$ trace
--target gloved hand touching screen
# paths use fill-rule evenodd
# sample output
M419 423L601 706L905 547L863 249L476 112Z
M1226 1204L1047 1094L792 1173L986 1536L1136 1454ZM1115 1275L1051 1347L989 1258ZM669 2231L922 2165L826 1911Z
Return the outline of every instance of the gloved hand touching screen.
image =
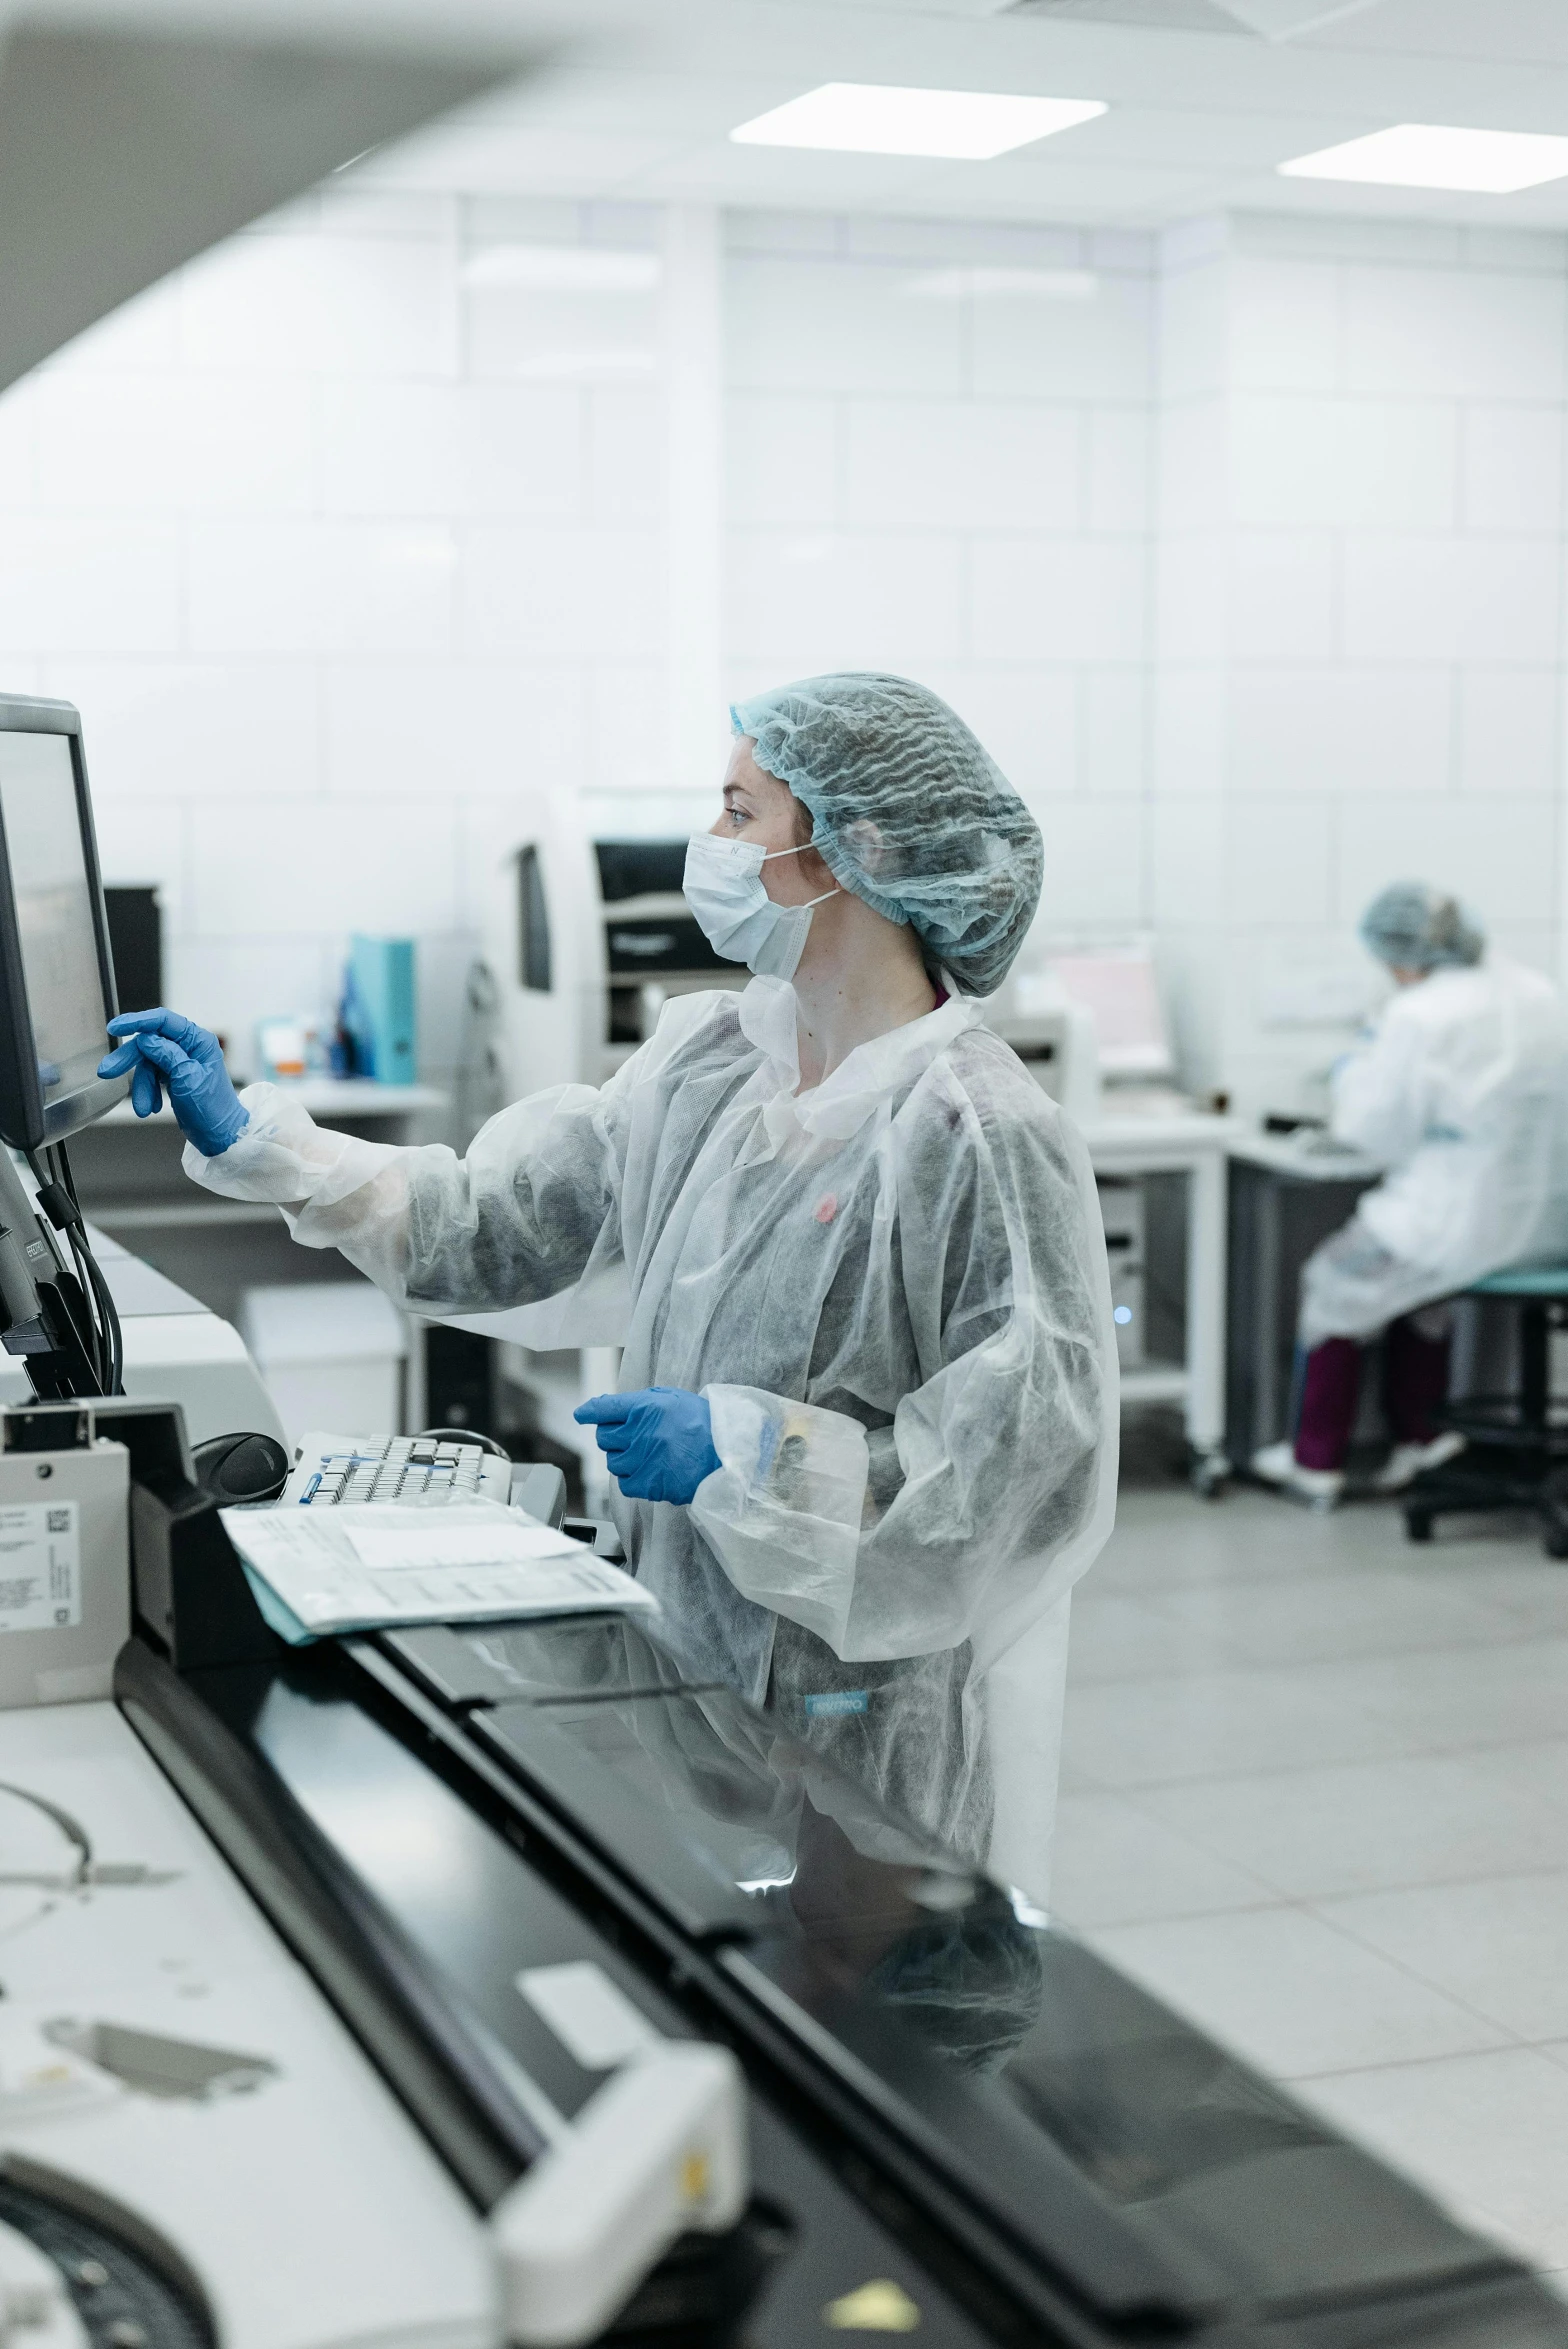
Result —
M132 1072L131 1099L138 1116L149 1117L160 1107L165 1085L179 1126L205 1157L216 1157L228 1149L249 1124L249 1114L236 1097L217 1037L180 1013L162 1007L118 1015L107 1024L110 1035L126 1039L100 1061L98 1075L107 1078Z
M573 1414L579 1423L596 1425L596 1439L623 1494L631 1498L689 1504L701 1483L722 1465L713 1443L709 1405L702 1396L677 1388L655 1387L622 1394L607 1394L588 1399Z

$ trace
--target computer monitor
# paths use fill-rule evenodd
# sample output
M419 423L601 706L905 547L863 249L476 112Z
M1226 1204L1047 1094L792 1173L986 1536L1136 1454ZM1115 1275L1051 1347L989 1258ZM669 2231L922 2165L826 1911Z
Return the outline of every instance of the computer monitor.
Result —
M1146 946L1132 945L1054 954L1048 966L1071 997L1088 1008L1094 1018L1101 1075L1108 1080L1170 1080L1175 1063L1151 954Z
M0 696L0 1140L28 1153L56 1143L100 1117L129 1092L129 1078L104 1082L95 1071L107 1047L106 1023L118 1008L78 712L66 702Z

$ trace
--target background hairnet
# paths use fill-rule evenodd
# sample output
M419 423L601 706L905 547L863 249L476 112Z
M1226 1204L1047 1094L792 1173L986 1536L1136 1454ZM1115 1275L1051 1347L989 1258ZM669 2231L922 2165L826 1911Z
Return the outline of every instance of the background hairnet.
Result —
M1043 857L1041 833L1022 801L965 723L933 692L906 679L877 673L839 673L801 680L736 704L731 713L736 732L754 739L756 764L788 786L814 817L813 841L839 882L886 917L913 927L928 953L968 994L989 995L1002 983L1038 906Z
M1361 920L1360 935L1367 948L1387 965L1426 971L1446 966L1471 966L1480 960L1486 946L1485 934L1478 920L1455 898L1417 880L1393 883L1376 897Z

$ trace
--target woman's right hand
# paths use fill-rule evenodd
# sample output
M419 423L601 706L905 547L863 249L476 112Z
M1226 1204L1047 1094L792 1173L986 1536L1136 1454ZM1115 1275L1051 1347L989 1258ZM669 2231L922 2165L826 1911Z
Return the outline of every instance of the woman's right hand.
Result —
M161 1106L164 1086L180 1128L205 1157L219 1157L248 1128L250 1114L237 1099L217 1037L180 1013L161 1007L146 1011L120 1014L108 1023L109 1035L125 1039L100 1062L97 1074L105 1079L132 1073L131 1099L138 1116L151 1116Z

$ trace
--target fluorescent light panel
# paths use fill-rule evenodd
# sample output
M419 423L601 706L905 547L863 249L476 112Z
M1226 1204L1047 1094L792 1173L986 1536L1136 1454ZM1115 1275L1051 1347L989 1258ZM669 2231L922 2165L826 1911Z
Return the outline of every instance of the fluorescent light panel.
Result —
M1396 185L1464 192L1512 193L1568 176L1568 137L1446 126L1405 123L1279 165L1280 175L1368 184Z
M731 141L745 144L961 160L988 160L1107 112L1104 102L835 82L817 88L730 131Z

